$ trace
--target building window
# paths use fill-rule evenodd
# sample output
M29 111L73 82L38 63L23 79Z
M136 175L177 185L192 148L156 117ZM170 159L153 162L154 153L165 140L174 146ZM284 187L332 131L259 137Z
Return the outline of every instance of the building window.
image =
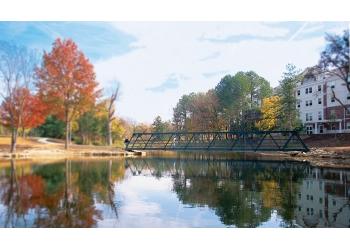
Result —
M322 104L322 98L318 98L318 104Z
M346 129L350 129L350 122L347 122L346 125Z
M331 85L331 88L334 89L335 87L335 85Z
M313 195L310 195L310 200L313 201Z
M311 134L313 134L313 127L311 126L307 126L306 129L306 133L310 135Z
M311 208L311 215L314 215L314 210L315 209Z
M301 207L299 205L298 210L301 211Z
M308 92L308 88L305 89L305 94L306 94L310 93Z
M310 196L309 195L306 196L307 198L308 201Z
M318 114L318 120L322 120L322 111L319 111Z
M312 87L309 87L309 93L312 93Z
M306 121L312 121L312 113L306 113Z
M312 106L312 100L308 100L310 101L306 101L306 106Z
M299 201L301 198L301 193L299 193L298 195Z
M321 91L321 85L318 85L318 91Z
M333 199L333 203L332 201L333 206L336 206L336 200Z
M323 202L323 198L319 198L319 203L322 204Z
M333 97L331 97L331 102L335 102L335 98Z
M300 90L297 90L297 95L300 96Z
M350 95L349 96L348 94L347 99L350 100Z

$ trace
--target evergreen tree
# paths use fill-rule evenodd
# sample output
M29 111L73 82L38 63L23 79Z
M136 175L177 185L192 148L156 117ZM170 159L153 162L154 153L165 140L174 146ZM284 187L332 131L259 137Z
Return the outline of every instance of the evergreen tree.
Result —
M297 100L295 95L295 91L298 81L300 81L300 70L297 69L295 65L287 64L286 66L286 70L283 74L282 79L280 83L278 94L280 98L281 108L281 116L279 120L279 128L287 130L293 130L300 126L299 114L298 110L296 106L297 104Z

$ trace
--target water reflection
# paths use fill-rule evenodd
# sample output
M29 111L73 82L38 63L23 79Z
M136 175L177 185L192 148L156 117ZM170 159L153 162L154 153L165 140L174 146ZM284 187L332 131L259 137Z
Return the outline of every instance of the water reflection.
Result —
M305 164L292 162L227 160L223 159L171 158L135 158L125 160L77 161L67 160L49 164L34 164L12 161L4 163L0 167L0 226L5 227L300 227L346 227L350 226L349 182L350 170L318 169Z

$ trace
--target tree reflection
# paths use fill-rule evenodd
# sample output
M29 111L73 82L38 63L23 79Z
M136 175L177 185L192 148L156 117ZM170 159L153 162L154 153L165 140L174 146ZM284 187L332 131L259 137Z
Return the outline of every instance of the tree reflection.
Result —
M35 227L95 227L98 220L102 220L102 212L96 208L96 203L107 204L116 216L118 215L117 206L115 202L115 182L123 178L124 172L121 161L113 165L113 161L103 162L92 162L83 164L69 160L65 160L64 164L59 163L48 166L35 166L29 167L29 173L23 173L23 165L18 170L16 167L16 162L12 159L10 168L6 170L5 175L0 176L1 194L1 203L6 208L0 218L4 227L24 227L28 226ZM27 224L28 219L31 221Z
M97 227L102 219L111 219L118 223L120 215L120 204L117 200L118 184L126 177L131 179L135 175L142 175L153 178L167 178L172 181L172 191L176 193L179 202L191 207L207 207L225 226L248 227L262 226L274 216L278 217L284 227L292 227L298 225L308 226L319 225L346 225L349 208L349 172L337 170L319 170L299 163L211 159L134 158L136 159L93 161L75 161L71 160L43 165L9 161L10 166L0 168L0 226L9 227Z
M148 159L146 160L132 160L127 163L131 168L142 165L147 165L146 169L153 165L152 173L162 172L162 175L171 175L173 179L173 189L177 194L179 200L188 205L193 206L206 206L214 210L224 224L229 226L246 227L256 227L269 220L272 213L277 212L284 220L285 226L293 226L294 212L296 205L296 195L300 180L304 173L304 167L298 164L278 162L231 161L223 160L211 161L195 160L185 160L187 161L168 159Z

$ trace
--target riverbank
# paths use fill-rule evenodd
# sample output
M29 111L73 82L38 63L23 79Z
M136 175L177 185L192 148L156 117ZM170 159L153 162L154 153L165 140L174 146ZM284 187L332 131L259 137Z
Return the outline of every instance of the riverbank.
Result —
M18 144L16 154L9 153L10 138L6 137L0 137L0 159L51 159L76 158L86 157L93 158L123 157L144 156L144 152L132 152L126 151L120 148L104 146L84 145L79 145L71 144L69 150L65 150L63 141L59 140L44 138L18 138ZM221 152L213 152L207 153L209 158L214 157L214 158L221 157L245 160L261 160L284 161L295 161L308 162L312 165L319 167L350 168L350 147L344 144L341 146L311 147L309 152ZM179 153L167 151L148 151L146 154L151 157L179 157ZM316 142L313 142L312 146L315 146ZM181 153L186 156L187 153Z
M189 158L207 160L225 159L244 160L249 160L253 161L257 160L266 161L290 161L307 162L314 166L332 168L350 168L350 147L326 147L324 148L310 148L310 152L299 152L295 151L289 152L284 152L280 151L276 152L205 152L182 152L184 153L167 151L147 151L147 157L172 158Z
M83 157L119 157L134 156L142 154L138 152L129 152L124 150L120 148L105 146L83 145L78 145L74 144L70 145L68 150L64 149L64 145L63 141L59 140L44 138L18 138L17 147L16 153L10 153L10 138L6 137L0 137L0 159L9 159L13 158L18 159L43 158L60 158Z

